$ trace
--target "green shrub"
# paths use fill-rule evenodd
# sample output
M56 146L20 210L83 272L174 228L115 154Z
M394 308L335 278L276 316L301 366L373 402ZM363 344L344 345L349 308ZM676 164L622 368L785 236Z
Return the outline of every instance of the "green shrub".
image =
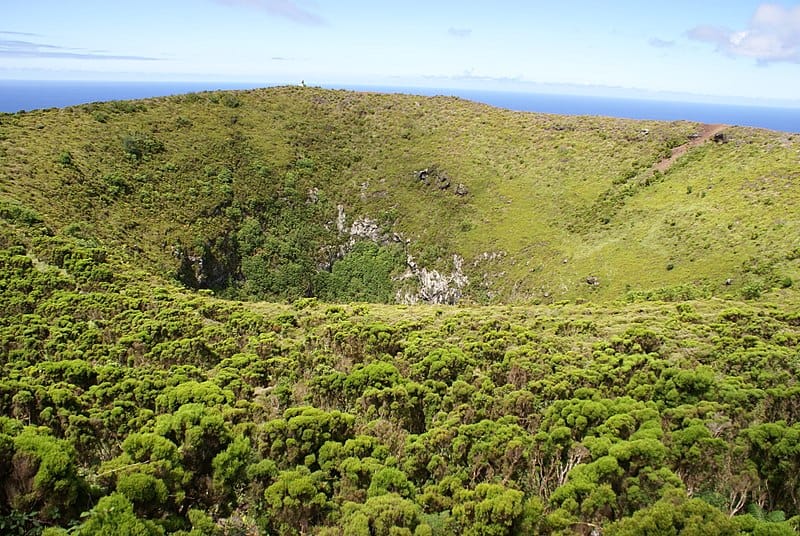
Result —
M747 284L743 286L741 290L741 294L744 299L750 300L754 300L760 298L763 291L763 287L761 283L757 282L753 282Z
M26 427L14 440L15 453L12 460L12 464L17 474L22 476L11 488L11 504L21 510L39 510L43 519L58 519L62 516L69 516L86 498L86 486L77 473L75 448L67 442L42 433L33 427Z
M322 300L346 302L358 301L388 303L394 299L395 284L393 277L405 267L405 256L400 245L380 246L371 242L358 242L344 258L335 262L330 272L321 272L317 279L317 294Z
M57 160L60 165L67 167L72 166L73 160L72 154L68 151L64 149L59 155Z
M119 476L117 483L116 490L123 495L137 507L158 507L162 505L166 502L168 495L168 489L163 481L148 474L133 472Z
M113 493L100 499L96 506L89 512L87 520L77 528L77 536L106 536L110 535L121 536L164 536L164 530L153 522L138 518L134 512L133 504L123 495L118 493Z
M144 157L164 152L165 148L163 143L152 136L144 133L132 133L123 137L122 142L122 147L124 151L138 160L142 160Z
M4 199L0 199L0 217L12 223L31 225L37 224L42 222L42 218L38 212L14 200Z
M7 514L0 515L0 534L7 536L36 536L42 533L43 527L42 521L38 519L38 512L34 511L19 511L13 510Z
M238 108L242 104L240 100L236 94L229 92L225 92L221 99L222 104L227 107L232 108Z

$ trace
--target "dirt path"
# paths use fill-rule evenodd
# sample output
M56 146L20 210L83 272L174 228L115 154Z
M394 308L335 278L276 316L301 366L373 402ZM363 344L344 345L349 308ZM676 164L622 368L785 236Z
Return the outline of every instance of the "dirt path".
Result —
M711 139L717 134L723 131L729 125L719 124L704 124L700 129L697 137L682 145L673 148L670 156L655 164L652 169L663 173L670 169L677 159L684 155L690 149L700 145Z

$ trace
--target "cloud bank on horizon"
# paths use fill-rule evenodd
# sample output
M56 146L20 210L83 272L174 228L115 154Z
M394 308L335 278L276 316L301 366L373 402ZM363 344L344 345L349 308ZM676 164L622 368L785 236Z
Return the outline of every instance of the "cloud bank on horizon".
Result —
M160 59L155 57L132 55L117 55L102 51L93 51L35 42L28 40L3 38L3 36L20 37L38 37L37 34L26 32L0 31L0 58L39 58L62 59L101 60L125 60L148 61L156 61Z
M786 7L778 4L766 3L758 6L747 28L738 31L709 25L700 25L688 31L688 38L715 44L718 51L731 56L751 58L765 64L775 62L785 62L800 63L800 6Z

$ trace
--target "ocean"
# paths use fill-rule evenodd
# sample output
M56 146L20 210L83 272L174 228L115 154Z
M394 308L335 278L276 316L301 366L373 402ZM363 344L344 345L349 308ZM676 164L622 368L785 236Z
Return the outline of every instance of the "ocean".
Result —
M707 123L719 123L763 128L800 134L800 108L785 108L689 102L682 102L588 96L492 91L468 89L437 89L416 87L364 86L336 86L343 89L426 95L441 95L456 96L510 110L573 115L595 115L639 119L666 120L686 120ZM218 89L248 89L260 86L253 83L185 82L81 82L49 81L16 81L0 80L0 112L9 112L67 106L100 101L136 99ZM260 87L275 85L264 82Z
M409 92L425 95L450 94L494 106L519 111L574 115L594 115L636 119L662 120L666 121L683 120L705 123L747 126L800 134L800 108L787 108L690 102L683 102L589 96L500 92L473 90L452 90L452 94L444 90L433 90L420 88Z
M62 107L102 101L140 99L151 97L164 96L218 89L248 89L256 86L252 83L246 84L203 82L99 82L61 81L32 81L0 80L0 112L14 112L47 108Z

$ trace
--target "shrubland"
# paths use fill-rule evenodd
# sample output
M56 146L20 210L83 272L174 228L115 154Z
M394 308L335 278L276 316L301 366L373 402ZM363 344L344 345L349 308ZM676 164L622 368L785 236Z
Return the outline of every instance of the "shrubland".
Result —
M50 232L30 209L17 206L15 221L4 223L0 256L2 379L0 383L0 433L3 528L12 534L61 534L236 534L255 533L437 534L588 533L599 526L608 534L635 534L651 526L687 527L707 533L790 534L797 527L800 412L797 387L800 314L777 294L771 302L698 301L512 306L394 306L362 303L333 304L306 297L289 303L235 302L191 291L132 267L95 243Z

